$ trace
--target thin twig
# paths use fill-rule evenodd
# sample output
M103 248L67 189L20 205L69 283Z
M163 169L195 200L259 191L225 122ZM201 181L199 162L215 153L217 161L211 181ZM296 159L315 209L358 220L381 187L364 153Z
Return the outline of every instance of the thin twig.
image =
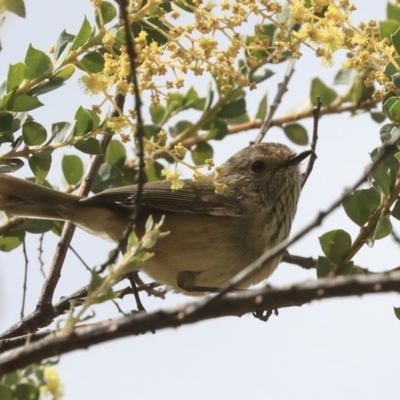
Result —
M302 188L303 188L311 173L313 169L314 164L317 158L316 150L318 139L318 126L320 115L322 104L320 100L320 97L317 97L317 104L316 106L313 110L313 134L312 139L311 148L313 152L310 156L309 160L302 184Z
M27 289L28 269L29 262L27 254L26 243L25 238L22 243L25 264L24 265L24 271L23 288L22 302L20 316L21 319L24 318L25 310L26 295Z
M39 238L38 254L38 259L40 266L40 268L39 269L43 277L45 278L46 276L44 269L44 262L42 258L43 253L43 249L44 233L42 233Z
M92 268L86 263L76 250L70 245L69 247L70 249L73 253L78 259L80 261L87 271L92 272Z
M288 85L292 76L294 72L294 68L296 60L293 58L288 61L287 69L283 80L278 86L278 90L270 109L269 113L267 117L263 122L260 131L255 140L255 143L260 143L272 125L273 118L282 100L284 94L286 93Z

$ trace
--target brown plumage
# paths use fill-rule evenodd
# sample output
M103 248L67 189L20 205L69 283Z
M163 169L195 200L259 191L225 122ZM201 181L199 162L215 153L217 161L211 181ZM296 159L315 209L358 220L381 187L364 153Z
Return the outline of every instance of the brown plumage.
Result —
M255 144L240 151L223 164L224 174L217 182L230 184L222 195L217 195L210 179L204 179L199 182L185 180L182 190L172 191L168 182L162 181L148 183L144 186L141 212L136 225L136 230L140 234L149 215L154 215L156 219L165 214L164 231L170 231L169 235L158 240L154 249L155 255L143 265L143 270L154 279L171 287L176 291L197 294L205 290L222 287L236 274L256 259L265 251L287 238L295 213L301 185L301 177L298 164L311 153L307 152L296 155L287 147L280 144ZM86 230L100 237L118 241L126 228L133 207L137 186L126 186L105 191L88 198L63 193L0 173L0 209L15 215L44 219L69 220ZM244 283L242 287L248 287L265 279L273 272L280 261L279 256L265 264L261 272Z

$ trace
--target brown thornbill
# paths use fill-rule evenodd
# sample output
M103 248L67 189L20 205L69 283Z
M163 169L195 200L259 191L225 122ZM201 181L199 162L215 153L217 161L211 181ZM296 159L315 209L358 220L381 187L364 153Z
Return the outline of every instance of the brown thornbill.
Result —
M296 154L285 145L272 143L262 143L249 146L235 154L222 165L223 174L214 179L183 180L183 189L172 191L168 182L164 181L146 183L143 190L142 205L135 228L139 235L143 233L146 220L152 214L156 220L165 215L163 230L171 233L158 240L154 248L154 256L143 264L143 269L151 278L172 288L176 291L196 295L222 287L234 276L267 250L272 248L288 237L300 194L302 179L298 165L312 153L308 151ZM132 213L137 186L127 186L104 191L88 198L63 193L4 174L0 174L0 209L15 215L45 219L68 220L97 236L117 241L121 238ZM266 263L258 273L250 277L241 287L245 288L264 280L273 273L282 258L278 256ZM227 188L220 194L216 193L215 182Z

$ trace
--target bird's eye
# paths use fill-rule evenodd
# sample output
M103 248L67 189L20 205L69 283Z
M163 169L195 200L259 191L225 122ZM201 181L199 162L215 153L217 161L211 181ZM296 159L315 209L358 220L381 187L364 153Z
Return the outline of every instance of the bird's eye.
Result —
M266 166L264 162L262 161L255 161L251 166L251 171L254 175L258 175L264 172L266 168Z

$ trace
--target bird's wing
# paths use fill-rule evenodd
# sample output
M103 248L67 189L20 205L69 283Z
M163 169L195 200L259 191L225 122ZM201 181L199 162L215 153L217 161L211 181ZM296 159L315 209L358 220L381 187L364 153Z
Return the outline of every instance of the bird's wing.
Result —
M215 194L215 189L211 182L205 181L196 184L189 180L183 180L184 184L182 189L176 190L171 190L170 183L163 181L158 181L146 183L143 188L141 203L144 206L157 210L168 212L193 213L218 215L235 216L239 216L241 212L239 205L235 198L231 199L223 195L219 195ZM137 185L133 185L106 190L88 198L81 199L80 201L93 206L105 206L117 203L127 206L134 205L137 192Z

